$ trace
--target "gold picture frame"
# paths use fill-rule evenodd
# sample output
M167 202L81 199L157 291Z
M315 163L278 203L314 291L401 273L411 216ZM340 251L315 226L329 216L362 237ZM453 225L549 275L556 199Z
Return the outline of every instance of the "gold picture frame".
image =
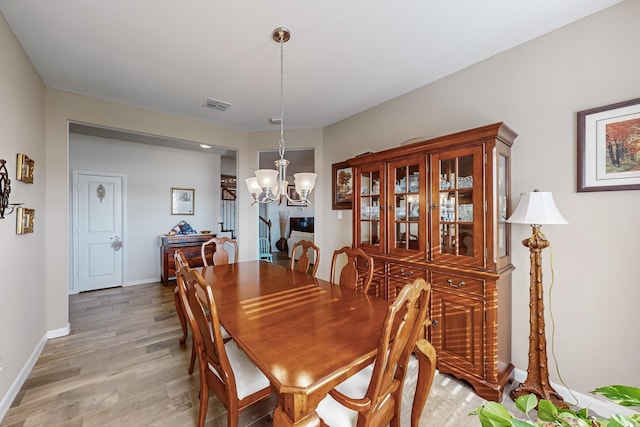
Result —
M35 209L23 208L21 207L17 209L16 232L18 234L22 234L33 233L34 229L34 225Z
M31 184L33 183L34 172L35 162L26 155L24 154L18 153L17 156L16 179L19 181Z

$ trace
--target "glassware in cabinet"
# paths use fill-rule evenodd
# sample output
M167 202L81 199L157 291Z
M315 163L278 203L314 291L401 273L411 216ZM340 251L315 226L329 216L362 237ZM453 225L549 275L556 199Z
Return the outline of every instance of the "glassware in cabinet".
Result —
M425 255L427 246L426 211L426 198L424 197L426 185L426 160L424 156L413 158L389 162L389 181L388 186L390 194L389 205L389 240L390 244L389 253L398 255L419 257Z
M383 237L384 227L382 227L385 212L384 207L384 202L383 189L381 185L384 169L381 167L364 168L359 171L358 175L359 193L358 219L359 226L356 232L358 236L359 246L367 247L372 250L379 252L383 251L384 238Z
M432 196L434 202L432 219L433 234L439 238L439 243L433 247L432 258L436 260L476 265L482 265L484 261L483 251L482 214L482 165L483 153L482 146L456 150L444 153L435 154L432 158L433 181L439 183L434 188Z

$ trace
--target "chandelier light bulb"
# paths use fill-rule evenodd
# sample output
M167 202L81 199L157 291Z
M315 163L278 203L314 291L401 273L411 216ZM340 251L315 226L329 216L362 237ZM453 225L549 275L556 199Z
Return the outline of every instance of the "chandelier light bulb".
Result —
M274 188L277 181L278 175L278 171L273 169L262 169L254 171L259 185L263 189L267 189Z
M297 193L299 193L302 191L311 191L314 187L317 174L313 173L295 173L294 176L294 181Z
M260 186L256 177L250 177L245 179L246 184L249 192L252 194L257 194L261 193L262 190Z

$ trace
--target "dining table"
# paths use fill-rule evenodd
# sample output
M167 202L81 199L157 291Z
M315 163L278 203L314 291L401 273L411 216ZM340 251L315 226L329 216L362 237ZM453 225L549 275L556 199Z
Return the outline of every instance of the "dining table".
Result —
M236 343L267 377L277 398L273 419L273 426L313 426L322 425L315 410L318 404L332 388L373 362L379 343L380 333L389 303L385 300L265 261L246 261L233 264L209 266L200 268L203 278L212 289L221 323Z

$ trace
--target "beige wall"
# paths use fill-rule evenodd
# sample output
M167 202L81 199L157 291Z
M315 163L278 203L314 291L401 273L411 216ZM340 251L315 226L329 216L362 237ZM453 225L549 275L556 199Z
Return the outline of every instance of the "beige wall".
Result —
M640 199L639 191L576 193L576 111L640 97L640 57L637 53L637 42L640 38L640 2L629 0L619 5L518 47L429 85L326 128L324 133L325 155L324 171L329 171L331 163L359 153L395 146L411 137L441 135L503 120L519 134L513 148L513 204L517 202L519 193L537 189L553 192L557 205L570 224L562 226L544 226L543 230L553 246L543 254L545 290L547 297L552 278L550 269L552 252L555 280L550 307L555 317L555 348L561 373L568 387L585 393L599 386L619 383L640 386L640 372L637 363L640 345L635 328L640 290L640 281L637 277ZM513 262L517 269L513 276L513 361L518 369L527 370L529 253L519 242L530 234L529 226L513 225ZM323 208L327 240L349 242L351 228L349 219L338 220L328 205ZM326 197L330 197L330 176L323 174L321 184ZM551 381L560 382L549 350ZM551 344L551 319L547 315L547 338Z
M10 203L24 203L25 207L35 209L35 230L34 234L16 235L16 213L11 214L0 220L0 271L2 275L0 282L0 362L2 366L0 373L0 419L4 403L2 399L18 376L36 347L43 339L45 332L45 279L44 258L46 208L44 201L46 182L44 131L44 85L0 13L0 57L2 61L0 68L0 91L2 98L0 105L0 158L5 160L11 183ZM35 174L33 185L16 181L16 153L26 154L35 161Z

